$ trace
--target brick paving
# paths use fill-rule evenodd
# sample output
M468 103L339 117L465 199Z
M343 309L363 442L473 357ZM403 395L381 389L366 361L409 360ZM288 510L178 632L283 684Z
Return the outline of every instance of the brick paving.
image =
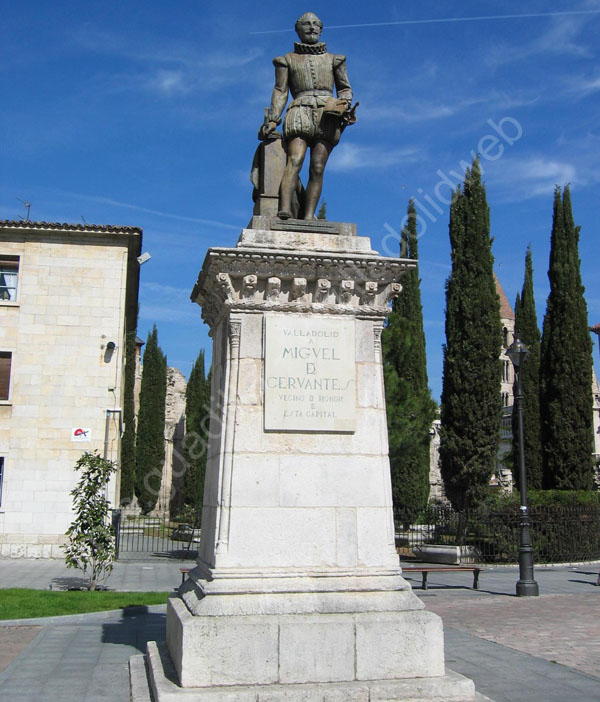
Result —
M42 630L42 626L7 626L0 629L0 673L8 667L8 666L21 652Z
M459 604L452 593L424 598L427 608L441 616L445 625L490 641L593 675L600 677L600 591L575 595L552 594L523 598L496 596L461 598Z
M471 574L459 573L431 574L428 591L420 590L420 575L407 576L429 610L439 613L445 623L446 659L448 667L473 679L478 690L496 702L591 702L600 698L600 629L597 622L600 609L600 587L596 586L599 564L535 569L541 597L515 598L516 568L487 568L481 576L480 591L473 591ZM146 609L0 623L0 700L30 702L56 698L62 702L129 702L128 657L145 650L146 641L165 639L165 606ZM115 590L171 590L180 583L180 562L119 563L108 583ZM0 598L4 587L68 587L75 571L65 572L64 562L12 561L0 559Z
M166 606L154 606L146 608L135 608L130 611L112 612L72 616L68 622L66 618L48 618L40 631L10 663L0 675L0 701L5 702L38 702L49 700L64 702L130 702L128 663L130 656L145 651L147 640L163 641L165 636ZM0 638L4 638L7 626L0 626Z

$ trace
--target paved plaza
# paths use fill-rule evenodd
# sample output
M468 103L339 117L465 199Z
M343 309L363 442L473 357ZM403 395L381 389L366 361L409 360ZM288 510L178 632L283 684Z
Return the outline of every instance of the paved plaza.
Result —
M473 678L479 692L498 702L593 702L600 699L600 636L599 632L600 588L595 585L600 564L535 569L541 595L537 598L515 598L514 593L518 572L515 568L493 567L481 574L479 591L471 590L472 576L468 573L431 573L427 591L420 590L421 575L411 574L410 581L427 608L439 614L445 622L446 662L449 668ZM136 607L122 611L32 620L0 622L0 699L7 702L39 702L50 699L72 702L129 702L128 661L131 655L144 651L148 640L165 641L166 606ZM66 569L63 562L44 560L0 560L0 588L26 587L59 589L79 584L77 573ZM180 560L117 564L107 583L111 589L129 591L172 591L181 581Z

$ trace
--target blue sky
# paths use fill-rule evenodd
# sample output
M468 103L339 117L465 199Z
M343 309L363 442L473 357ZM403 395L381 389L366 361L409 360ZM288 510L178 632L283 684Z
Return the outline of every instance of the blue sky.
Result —
M600 60L600 0L449 1L399 2L240 2L141 1L23 2L4 4L0 71L3 99L0 219L17 219L26 213L22 200L30 202L33 220L135 225L144 228L144 247L153 257L142 267L139 334L143 339L155 321L169 362L187 375L200 348L211 349L207 330L189 296L209 246L233 246L252 211L249 170L273 80L272 57L292 49L294 20L305 10L317 12L325 23L323 38L332 52L346 54L360 119L334 151L325 178L324 195L330 220L355 221L382 254L398 255L397 238L410 196L416 197L421 218L420 267L431 391L437 400L441 390L445 298L444 285L449 272L448 209L449 183L457 184L474 153L481 152L491 218L496 271L512 304L522 282L526 246L532 243L537 307L541 327L548 292L547 275L553 186L571 183L576 224L581 225L580 251L590 324L600 323L597 228L600 185Z

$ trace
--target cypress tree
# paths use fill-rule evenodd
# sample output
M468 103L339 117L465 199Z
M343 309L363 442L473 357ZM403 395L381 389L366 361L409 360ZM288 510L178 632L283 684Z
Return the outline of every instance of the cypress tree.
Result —
M578 245L580 228L574 225L569 187L565 186L561 199L560 187L555 188L549 271L550 290L544 319L541 349L540 397L543 456L543 487L547 489L578 490L591 489L593 481L592 358L592 343L589 335L587 310L581 278Z
M167 365L166 358L158 344L156 324L149 334L144 350L136 444L136 471L135 492L143 512L148 513L153 509L157 501L160 490L165 453L164 447L165 407L167 379Z
M534 296L532 254L529 246L526 255L524 281L521 294L517 294L515 306L515 336L520 338L527 346L530 352L523 366L522 375L525 464L527 475L527 487L531 489L542 489L542 451L540 427L539 386L540 360L540 332L538 327ZM513 412L512 420L513 436L513 456L518 456L518 429L516 412ZM513 475L517 488L519 488L519 470L514 470Z
M134 390L135 382L136 348L135 342L136 338L136 331L129 331L126 336L125 367L124 376L123 418L124 428L121 445L120 473L121 477L120 488L120 500L122 504L128 504L134 496L135 478L135 439L136 435L135 422Z
M410 515L426 506L429 494L429 454L430 432L436 409L429 390L426 363L426 350L418 272L416 268L405 274L402 280L403 289L401 295L393 301L392 308L382 335L382 343L391 474L394 506L397 511ZM401 256L418 259L416 211L412 198L408 207L408 219L401 236Z
M323 201L320 207L317 215L317 219L321 220L325 220L327 219L326 210L326 202Z
M186 391L186 431L184 447L185 453L185 472L183 478L183 504L192 506L200 513L202 506L208 442L208 435L210 416L210 372L207 378L205 371L205 351L201 350L190 374Z
M500 357L502 338L499 303L493 273L492 241L490 236L489 215L485 189L482 183L479 162L475 158L471 169L467 170L463 187L458 187L451 205L449 228L451 246L452 270L446 284L446 309L443 383L441 413L441 442L440 451L441 471L446 493L454 508L460 511L474 507L486 496L490 478L495 468L500 436L501 400L501 366Z

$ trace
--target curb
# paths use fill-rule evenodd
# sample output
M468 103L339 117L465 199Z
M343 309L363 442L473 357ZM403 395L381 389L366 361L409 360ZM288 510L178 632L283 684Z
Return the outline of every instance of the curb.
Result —
M63 624L92 623L96 620L100 622L106 619L110 619L115 617L115 615L123 616L125 611L129 612L133 615L154 614L159 614L166 613L166 604L162 605L138 605L114 610L66 615L62 615L47 617L0 620L0 627L13 627L34 625L43 626L47 626L55 624Z

